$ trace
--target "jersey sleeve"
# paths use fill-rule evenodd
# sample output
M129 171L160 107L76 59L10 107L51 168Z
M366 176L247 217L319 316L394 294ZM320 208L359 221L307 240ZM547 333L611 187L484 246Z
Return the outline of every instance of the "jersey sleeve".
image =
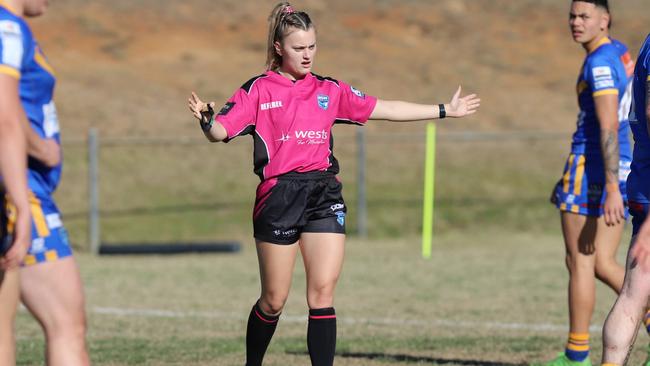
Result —
M25 51L25 44L23 32L19 23L13 20L8 20L0 20L0 73L8 75L20 80Z
M339 81L341 92L337 117L335 122L340 123L357 124L362 125L366 123L375 108L377 102L377 98L366 94L346 83Z
M593 97L597 97L603 95L618 95L619 91L617 87L620 75L618 75L614 64L615 60L601 55L598 55L590 59L586 66L586 80L592 92Z
M244 88L239 88L233 95L217 113L215 120L222 124L227 133L227 137L223 142L228 142L236 137L245 135L252 134L255 128L257 97L258 94L256 89L252 88L248 91Z

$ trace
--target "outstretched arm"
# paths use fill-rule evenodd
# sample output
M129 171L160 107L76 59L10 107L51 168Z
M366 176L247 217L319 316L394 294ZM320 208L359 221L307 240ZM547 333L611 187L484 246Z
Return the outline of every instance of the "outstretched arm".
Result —
M18 83L16 79L8 75L0 74L0 174L9 197L16 208L16 219L13 236L13 244L10 250L0 260L0 269L6 269L18 266L29 248L31 232L30 210L28 200L27 176L26 167L26 141L23 127L21 125L22 112L18 95ZM1 211L6 208L0 207Z
M214 142L222 141L227 138L227 133L223 125L214 119L215 115L213 109L215 105L215 102L206 103L200 100L200 99L193 91L188 101L188 106L194 117L198 119L201 125L204 134L209 141ZM212 109L212 113L208 112Z
M442 115L439 105L428 105L399 101L377 100L377 103L369 119L380 119L392 121L409 121L426 120L440 118L445 116L450 117L462 117L473 114L476 112L480 105L480 100L475 93L462 97L460 95L462 90L460 86L449 103L444 104L445 115Z

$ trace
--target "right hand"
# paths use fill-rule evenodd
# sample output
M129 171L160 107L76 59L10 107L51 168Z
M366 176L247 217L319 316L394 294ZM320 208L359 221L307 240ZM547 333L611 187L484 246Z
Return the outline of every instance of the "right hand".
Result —
M624 222L625 218L625 208L620 190L616 186L616 189L608 189L607 196L603 208L604 218L606 225L610 226L614 226Z
M200 99L193 91L188 101L188 106L190 110L193 114L196 119L201 120L202 117L201 112L208 112L208 105L214 108L215 102L206 103L200 100Z
M18 210L16 216L16 220L14 228L12 245L5 255L0 258L0 269L7 270L18 267L23 260L28 251L31 244L31 219L29 213L29 208L26 209Z

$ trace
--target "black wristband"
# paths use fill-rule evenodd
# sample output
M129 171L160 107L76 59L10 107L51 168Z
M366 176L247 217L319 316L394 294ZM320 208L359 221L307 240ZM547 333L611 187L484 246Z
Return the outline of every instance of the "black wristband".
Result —
M211 128L214 122L214 111L211 105L209 104L206 106L208 107L208 111L201 111L201 115L200 124L201 128L204 132L208 132Z
M446 117L446 112L444 104L439 104L439 118L442 119Z

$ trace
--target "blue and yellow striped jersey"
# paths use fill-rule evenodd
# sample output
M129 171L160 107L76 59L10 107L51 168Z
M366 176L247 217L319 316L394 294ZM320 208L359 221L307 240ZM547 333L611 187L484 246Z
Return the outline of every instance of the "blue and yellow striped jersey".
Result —
M41 137L54 139L60 143L60 132L56 109L53 99L53 94L56 81L53 70L34 38L28 24L1 0L0 1L0 73L12 76L19 80L19 90L22 106L32 127ZM34 159L30 158L28 166L29 182L29 187L36 196L49 196L55 189L59 182L61 173L61 165L50 169Z
M632 107L629 118L631 127L635 142L631 174L628 180L629 188L629 200L640 203L650 203L650 137L648 132L646 111L647 91L647 83L650 82L650 33L642 46L636 65L634 73Z
M631 159L629 135L629 124L627 120L627 114L629 110L630 92L628 85L629 78L623 60L630 57L626 46L617 41L604 37L599 43L596 49L588 54L583 64L577 83L578 102L580 110L577 123L577 129L573 136L572 147L572 154L585 154L594 158L602 159L600 143L600 125L596 114L595 103L595 98L602 95L617 95L619 102L619 134L620 154L622 159Z

